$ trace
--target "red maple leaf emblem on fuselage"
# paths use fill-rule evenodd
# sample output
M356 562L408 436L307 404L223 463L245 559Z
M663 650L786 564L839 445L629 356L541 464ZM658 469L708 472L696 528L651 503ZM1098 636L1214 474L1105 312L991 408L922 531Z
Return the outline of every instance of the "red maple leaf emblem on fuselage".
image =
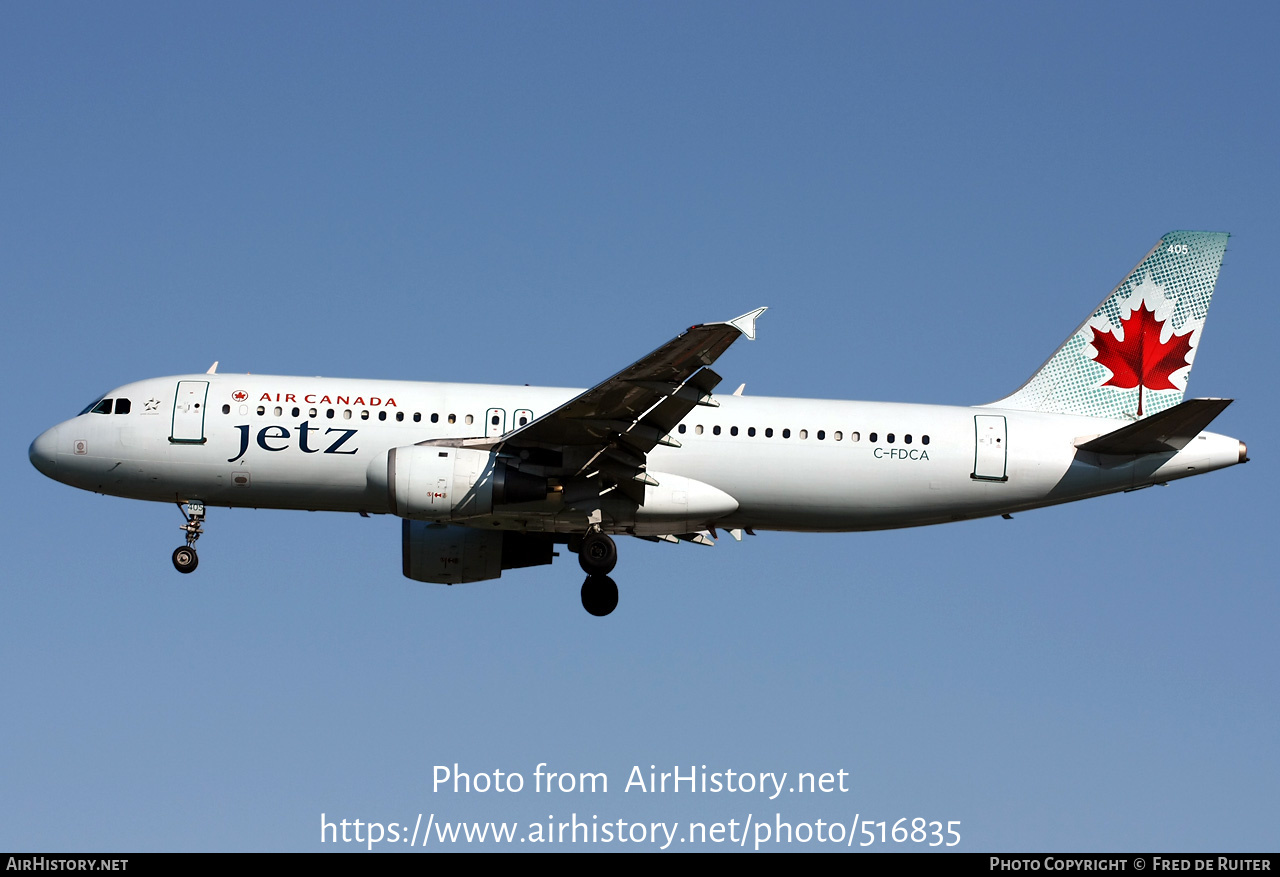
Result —
M1170 377L1173 372L1188 365L1192 350L1190 339L1193 329L1189 329L1181 335L1173 334L1166 343L1159 340L1165 323L1155 319L1154 312L1143 302L1127 318L1122 320L1119 327L1124 336L1122 341L1114 332L1105 333L1095 329L1092 344L1096 348L1095 361L1109 369L1113 375L1102 385L1129 389L1137 387L1139 392L1137 415L1143 416L1142 388L1157 390L1180 389L1171 382Z

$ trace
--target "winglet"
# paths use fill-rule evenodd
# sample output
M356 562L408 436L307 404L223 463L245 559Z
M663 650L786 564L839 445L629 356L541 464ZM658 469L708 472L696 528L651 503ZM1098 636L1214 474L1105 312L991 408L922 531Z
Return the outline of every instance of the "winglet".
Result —
M732 325L750 340L755 340L756 336L756 322L759 316L769 308L765 307L761 307L727 322L728 325Z
M215 361L207 371L206 374L216 374L219 363L218 361Z

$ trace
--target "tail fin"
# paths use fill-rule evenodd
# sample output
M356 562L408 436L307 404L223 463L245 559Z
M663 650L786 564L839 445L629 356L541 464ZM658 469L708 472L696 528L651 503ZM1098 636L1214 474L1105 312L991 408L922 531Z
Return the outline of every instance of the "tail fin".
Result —
M1098 417L1139 419L1181 403L1229 236L1225 233L1177 231L1168 233L1022 387L1009 396L985 407L1079 414Z

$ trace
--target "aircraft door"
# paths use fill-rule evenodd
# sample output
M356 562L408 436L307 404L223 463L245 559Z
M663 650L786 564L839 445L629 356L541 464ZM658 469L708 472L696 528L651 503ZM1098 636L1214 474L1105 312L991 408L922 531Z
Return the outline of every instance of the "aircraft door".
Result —
M506 421L505 409L497 408L491 408L486 411L486 436L491 437L501 436L506 430L505 419Z
M976 480L1007 481L1007 445L1006 420L1005 416L989 415L975 415L975 464L971 477Z
M206 440L203 433L208 385L208 381L180 381L177 386L171 425L171 434L169 439L171 443L182 443L203 444Z

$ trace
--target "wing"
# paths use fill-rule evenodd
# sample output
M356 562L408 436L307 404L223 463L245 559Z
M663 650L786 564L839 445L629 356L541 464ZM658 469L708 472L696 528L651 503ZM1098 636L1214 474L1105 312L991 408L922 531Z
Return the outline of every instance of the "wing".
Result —
M729 321L695 325L630 366L532 422L496 438L467 440L467 446L498 451L523 460L522 466L589 482L602 493L617 489L637 503L643 503L644 485L658 483L646 473L646 456L656 445L681 446L669 433L696 405L718 406L710 394L722 378L709 367L741 334L754 341L756 320L767 308L762 307Z

